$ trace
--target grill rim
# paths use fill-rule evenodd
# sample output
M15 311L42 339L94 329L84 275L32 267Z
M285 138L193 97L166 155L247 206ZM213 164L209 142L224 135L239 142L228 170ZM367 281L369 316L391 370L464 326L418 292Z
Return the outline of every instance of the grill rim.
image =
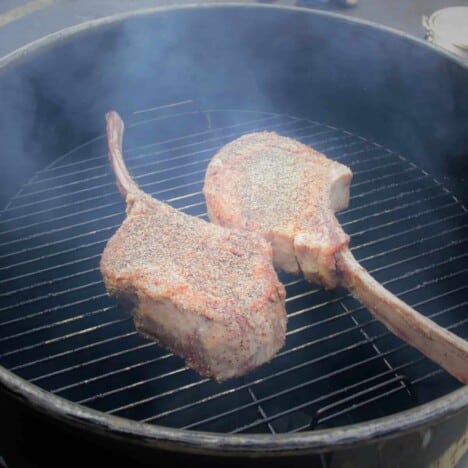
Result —
M276 456L305 455L325 451L348 448L360 444L365 440L375 442L394 437L402 437L429 424L437 424L466 411L468 404L468 386L462 387L442 397L414 408L394 414L362 423L353 424L337 428L323 429L286 434L224 434L193 430L178 429L154 424L144 423L108 414L83 406L51 393L19 377L3 367L0 370L0 384L16 399L28 403L41 413L79 428L84 428L98 435L109 436L114 439L159 449L189 453L222 456Z
M249 456L253 457L299 455L353 446L365 441L375 441L404 435L425 426L439 423L468 410L468 385L432 401L404 411L369 421L340 427L287 434L225 434L179 429L136 421L94 410L53 394L18 376L0 365L0 389L19 401L28 403L31 407L48 416L76 427L85 428L91 432L142 445L168 450L175 450L187 453L200 453L221 456ZM75 38L97 28L122 22L128 19L168 12L203 8L220 10L226 7L248 9L264 9L288 11L328 18L397 36L420 47L428 49L433 53L450 60L468 71L468 62L444 49L402 31L365 20L346 17L335 12L312 10L305 7L227 2L213 4L199 3L146 8L104 17L66 28L36 40L0 58L0 72L61 41Z
M329 18L346 23L361 26L381 32L397 36L407 41L430 50L437 55L447 58L463 68L468 70L468 62L456 54L431 42L427 41L395 28L372 22L368 20L352 17L348 17L335 12L311 9L306 7L287 5L261 4L252 4L236 2L220 2L215 4L205 3L203 1L178 5L152 7L139 9L129 12L115 14L84 22L80 24L67 27L26 44L0 58L0 70L14 65L14 63L59 41L74 37L100 27L117 23L133 18L173 11L195 10L200 8L221 10L227 7L243 9L259 9L298 12L314 16Z

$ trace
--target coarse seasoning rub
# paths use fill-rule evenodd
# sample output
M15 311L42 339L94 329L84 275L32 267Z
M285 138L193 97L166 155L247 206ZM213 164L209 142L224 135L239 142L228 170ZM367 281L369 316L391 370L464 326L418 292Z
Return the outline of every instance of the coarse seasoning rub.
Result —
M348 288L355 298L362 302L374 316L396 335L437 363L462 382L468 383L468 342L433 322L396 297L373 278L355 259L348 247L350 239L338 222L334 213L348 206L352 173L350 169L298 141L270 132L259 132L245 135L224 146L212 159L206 173L204 190L210 219L217 224L259 233L272 244L275 266L292 273L302 272L309 281L318 283L329 289L341 286Z
M100 267L108 292L127 310L131 312L137 329L145 335L156 340L184 359L187 366L218 381L245 374L271 359L284 344L286 327L285 291L273 268L271 246L257 234L218 226L185 214L142 192L131 178L123 162L122 149L123 122L116 112L110 112L107 116L107 125L109 153L119 189L127 202L126 219L109 241L102 255Z

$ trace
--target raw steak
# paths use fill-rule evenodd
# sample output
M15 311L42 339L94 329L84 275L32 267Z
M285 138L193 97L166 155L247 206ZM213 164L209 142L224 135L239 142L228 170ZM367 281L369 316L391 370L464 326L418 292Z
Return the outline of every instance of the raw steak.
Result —
M348 248L349 240L333 213L348 206L350 185L352 174L349 168L331 160L322 154L292 139L266 132L245 135L226 145L214 157L207 168L204 189L210 219L220 225L257 232L272 244L275 265L288 272L297 273L301 270L308 280L322 284L326 288L345 287L395 334L436 362L465 384L468 380L468 342L434 323L397 298L371 277L365 269L358 264Z
M137 329L145 335L155 339L185 360L187 366L196 370L201 374L219 381L244 374L270 360L284 344L287 319L284 306L285 292L273 268L271 246L257 234L220 227L183 213L143 193L131 178L123 162L122 147L123 123L117 113L111 112L106 115L110 159L116 176L118 186L127 203L126 218L121 226L109 241L103 253L100 266L107 290L123 307L131 312Z

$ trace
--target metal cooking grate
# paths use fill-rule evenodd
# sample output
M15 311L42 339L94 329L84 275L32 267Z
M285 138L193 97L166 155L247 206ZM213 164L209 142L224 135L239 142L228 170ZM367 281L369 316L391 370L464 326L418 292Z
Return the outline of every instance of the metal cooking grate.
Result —
M104 138L97 138L62 156L41 171L15 196L2 214L0 237L1 252L0 279L0 363L29 381L63 397L102 411L142 421L175 427L226 432L288 432L353 423L397 412L430 400L456 388L460 384L418 353L391 335L343 290L327 292L296 277L280 276L287 287L288 329L287 344L273 361L245 377L218 385L184 368L181 360L136 333L129 317L106 296L97 265L105 243L123 220L124 208L108 166ZM242 134L266 128L299 139L351 167L354 173L351 206L338 217L351 237L353 254L388 288L438 322L463 337L468 337L468 270L466 242L468 238L468 214L450 192L412 162L379 145L330 126L287 116L237 111L187 112L164 117L153 110L134 113L135 121L152 116L127 130L125 143L128 166L142 189L188 213L205 218L205 206L201 191L206 164L220 146Z

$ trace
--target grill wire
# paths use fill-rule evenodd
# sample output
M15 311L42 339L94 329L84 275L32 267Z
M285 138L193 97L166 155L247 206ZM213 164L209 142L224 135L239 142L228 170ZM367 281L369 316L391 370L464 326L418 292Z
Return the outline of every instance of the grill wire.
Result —
M270 363L246 376L219 385L183 367L183 361L135 332L131 319L106 294L99 271L99 258L106 242L124 218L124 204L119 195L107 161L104 138L97 138L74 149L37 173L10 202L0 218L0 364L33 383L67 399L112 414L147 422L179 428L238 433L284 433L349 424L391 414L427 402L459 387L458 382L406 344L395 338L344 290L327 291L305 282L302 278L280 275L287 288L288 331L286 345ZM134 113L136 125L128 129L125 138L125 156L131 173L145 191L192 215L206 219L204 199L201 193L205 169L211 157L222 145L249 131L270 130L298 139L352 168L354 174L350 207L337 216L350 237L353 254L384 286L443 326L465 338L468 334L468 266L467 257L468 213L455 197L430 175L399 154L348 132L315 122L287 116L239 111L198 111L159 116L154 111Z

